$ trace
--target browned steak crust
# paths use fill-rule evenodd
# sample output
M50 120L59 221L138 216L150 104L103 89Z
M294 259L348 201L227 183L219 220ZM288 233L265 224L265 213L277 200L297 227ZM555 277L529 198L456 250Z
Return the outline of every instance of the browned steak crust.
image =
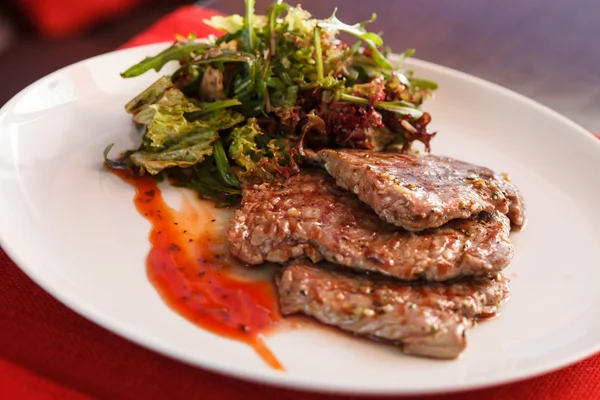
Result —
M465 329L470 326L473 319L496 313L499 307L509 296L509 281L501 275L494 278L468 278L446 283L407 283L388 278L342 271L332 264L324 263L316 266L307 260L300 259L293 262L276 278L281 311L285 315L303 313L325 323L362 336L367 336L390 341L400 345L405 353L440 358L456 358L466 347Z
M450 158L432 155L411 155L361 150L344 149L342 150L320 150L319 155L326 169L336 180L337 184L356 194L361 200L367 204L384 220L412 231L417 231L441 226L455 218L468 218L481 212L489 212L497 211L508 215L516 229L525 225L524 205L523 200L516 187L506 179L486 168Z
M366 205L358 200L355 195L337 186L334 179L321 170L306 170L282 183L266 183L244 187L241 208L236 211L228 235L231 253L246 263L259 264L267 261L281 263L305 255L315 262L323 259L349 267L376 272L406 280L423 278L433 281L442 281L464 275L484 275L497 272L503 269L513 257L513 249L509 240L510 226L507 216L497 212L486 213L464 220L454 220L440 228L413 233L384 222Z

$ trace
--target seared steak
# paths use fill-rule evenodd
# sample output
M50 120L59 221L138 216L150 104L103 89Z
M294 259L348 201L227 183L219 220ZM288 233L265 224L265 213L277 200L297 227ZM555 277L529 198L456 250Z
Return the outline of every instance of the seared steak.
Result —
M322 322L362 336L368 336L397 343L405 353L438 358L456 358L466 346L465 329L470 328L473 318L492 316L509 296L509 281L501 275L494 278L469 278L447 283L408 283L379 276L342 271L327 262L315 267L309 260L295 260L276 278L281 312L285 315L301 313L311 316Z
M515 228L521 227L525 224L524 205L523 200L516 187L506 179L485 168L450 158L432 155L411 155L361 150L343 149L345 150L320 150L319 155L326 169L336 180L337 184L354 193L386 221L412 231L417 231L429 228L439 227L456 218L468 218L481 212L491 213L496 210L508 215Z
M315 263L323 259L349 267L376 272L406 280L425 278L432 281L441 281L464 275L479 275L494 274L503 269L513 257L513 249L509 240L510 224L506 216L498 212L484 213L468 219L452 221L440 228L415 233L404 230L383 221L353 194L337 186L334 180L324 170L306 170L282 183L266 183L246 186L243 190L242 207L236 211L228 235L231 253L246 263L259 264L266 261L284 263L291 259L306 255Z

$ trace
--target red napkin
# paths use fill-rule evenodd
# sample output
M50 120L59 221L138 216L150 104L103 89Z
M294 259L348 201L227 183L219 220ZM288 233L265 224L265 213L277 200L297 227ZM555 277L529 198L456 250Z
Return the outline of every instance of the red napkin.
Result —
M109 332L74 313L58 302L25 276L0 249L0 268L3 272L0 281L0 399L74 399L95 398L126 399L187 399L191 398L263 400L271 396L280 400L325 399L336 400L348 397L313 394L269 387L237 380L185 365L147 350ZM431 397L444 400L495 399L585 399L600 398L600 354L578 364L544 376L513 384L459 394ZM165 17L148 30L129 42L127 46L172 40L176 33L186 34L192 30L200 37L214 32L202 23L202 19L216 13L210 10L189 6Z

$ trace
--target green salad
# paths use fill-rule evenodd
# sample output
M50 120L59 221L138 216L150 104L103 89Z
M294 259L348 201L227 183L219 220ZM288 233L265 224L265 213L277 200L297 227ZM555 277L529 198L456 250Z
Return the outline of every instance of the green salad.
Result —
M115 159L108 158L112 144L104 152L105 164L112 169L131 169L161 178L166 177L176 185L195 189L201 198L214 200L218 206L232 205L239 201L241 183L287 177L299 171L311 149L343 147L408 152L414 140L422 142L427 150L433 134L426 129L432 117L420 108L437 87L436 83L414 77L412 71L399 69L388 57L389 49L384 47L381 36L365 29L375 16L364 22L350 25L340 21L335 14L326 19L316 19L300 6L292 6L282 1L275 1L262 16L254 12L254 0L245 0L245 15L216 16L203 22L223 32L220 37L199 41L193 35L178 37L170 47L156 55L145 59L121 73L124 78L134 78L150 70L160 71L167 63L176 62L178 67L172 74L163 76L125 105L125 110L143 130L140 147L125 152ZM400 62L415 52L410 48L400 55Z

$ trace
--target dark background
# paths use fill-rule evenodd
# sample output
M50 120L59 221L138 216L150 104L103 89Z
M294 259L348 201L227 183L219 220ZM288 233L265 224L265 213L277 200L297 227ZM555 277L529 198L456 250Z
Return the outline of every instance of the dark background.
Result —
M67 37L55 38L47 37L40 33L34 24L16 4L3 0L0 4L0 75L2 82L0 86L0 105L4 104L13 96L28 85L38 79L58 69L84 59L100 54L112 51L153 23L162 16L182 5L195 3L189 0L152 1L117 17L107 18L92 25L83 31L71 34Z

